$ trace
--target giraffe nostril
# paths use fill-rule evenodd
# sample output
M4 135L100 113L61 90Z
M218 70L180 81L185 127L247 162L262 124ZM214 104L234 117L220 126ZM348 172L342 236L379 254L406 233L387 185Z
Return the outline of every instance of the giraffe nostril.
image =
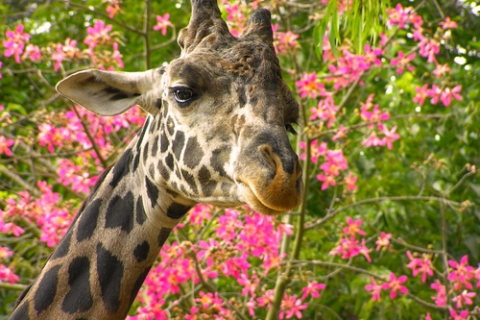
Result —
M275 159L278 158L274 156L271 146L267 145L262 145L258 147L258 151L260 151L264 156L268 163L270 164L274 171L278 170L277 169L277 164Z

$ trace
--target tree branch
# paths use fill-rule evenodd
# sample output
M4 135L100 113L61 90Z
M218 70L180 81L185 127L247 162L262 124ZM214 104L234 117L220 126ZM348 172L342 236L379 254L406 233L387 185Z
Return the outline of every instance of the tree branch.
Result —
M386 201L414 201L418 200L425 201L435 201L439 202L448 203L459 206L461 204L456 202L437 197L427 196L398 196L394 197L382 197L367 199L362 200L339 208L329 213L324 217L306 226L305 225L305 230L310 230L324 223L343 211L350 208L366 204L371 203Z

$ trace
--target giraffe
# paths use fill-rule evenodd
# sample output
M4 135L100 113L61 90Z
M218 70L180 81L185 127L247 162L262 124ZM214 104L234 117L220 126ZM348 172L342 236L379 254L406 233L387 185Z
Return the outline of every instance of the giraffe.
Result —
M257 211L269 215L277 215L300 205L303 193L302 172L298 157L291 148L287 133L298 119L300 108L282 77L278 59L275 55L269 10L259 9L253 13L243 34L238 38L233 37L222 19L216 0L192 0L192 15L188 26L179 33L180 57L166 66L143 72L109 72L92 69L76 73L59 82L56 89L75 103L101 115L116 115L138 105L149 114L143 127L114 165L105 171L80 209L70 228L34 282L21 296L11 319L124 319L159 252L172 230L192 206L199 202L223 206L248 205Z

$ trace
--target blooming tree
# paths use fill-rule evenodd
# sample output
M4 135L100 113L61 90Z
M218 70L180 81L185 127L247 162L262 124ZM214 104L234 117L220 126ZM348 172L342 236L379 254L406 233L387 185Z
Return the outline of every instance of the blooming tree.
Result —
M247 207L222 209L201 204L195 207L176 229L150 272L129 313L129 319L479 319L480 255L478 156L480 116L478 80L480 69L478 46L478 9L472 0L443 5L440 1L399 1L379 15L383 28L369 28L368 19L363 21L368 37L338 35L330 17L351 17L349 1L325 0L290 2L256 1L244 2L221 0L221 10L234 36L244 31L249 16L258 6L272 10L275 45L286 81L296 93L301 109L301 120L291 138L301 158L306 188L303 204L297 210L276 218L263 216ZM100 117L64 100L52 90L56 82L77 70L93 67L106 70L140 70L168 62L179 54L175 42L178 29L188 24L189 6L182 1L162 2L125 2L114 0L53 1L41 6L18 3L0 4L1 11L12 12L0 26L0 222L0 316L10 313L19 294L33 279L71 224L73 217L102 171L110 165L146 119L138 107L116 117Z

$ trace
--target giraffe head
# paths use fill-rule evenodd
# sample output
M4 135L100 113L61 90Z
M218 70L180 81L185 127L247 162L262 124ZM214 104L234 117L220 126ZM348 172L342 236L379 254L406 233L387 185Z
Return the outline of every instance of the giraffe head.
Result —
M275 53L269 11L259 10L252 14L246 29L239 38L233 37L222 19L215 0L192 0L192 16L188 27L180 32L178 42L182 50L181 56L167 66L143 72L108 72L96 70L83 71L70 76L57 85L58 91L78 104L101 115L113 115L121 113L136 105L140 106L154 118L145 124L142 146L143 155L141 164L149 181L165 190L174 197L176 202L187 204L202 202L225 206L234 206L246 203L259 212L266 214L278 214L294 208L300 204L303 192L303 185L299 160L290 145L287 132L298 119L299 107L287 85L282 79L280 65Z

